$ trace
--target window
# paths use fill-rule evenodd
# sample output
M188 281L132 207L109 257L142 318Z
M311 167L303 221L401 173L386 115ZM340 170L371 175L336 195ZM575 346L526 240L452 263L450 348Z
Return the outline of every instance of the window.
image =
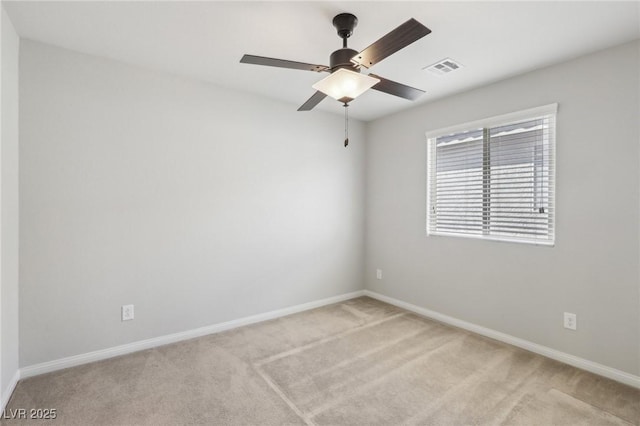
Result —
M555 147L555 119L557 104L542 107L428 133L427 220L427 235L461 236L552 245L554 241Z

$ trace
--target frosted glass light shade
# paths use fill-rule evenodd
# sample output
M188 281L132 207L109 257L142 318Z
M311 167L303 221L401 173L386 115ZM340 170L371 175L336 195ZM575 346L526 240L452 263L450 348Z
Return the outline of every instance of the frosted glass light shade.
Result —
M348 102L356 98L379 82L380 80L372 77L341 68L315 84L312 87L341 102Z

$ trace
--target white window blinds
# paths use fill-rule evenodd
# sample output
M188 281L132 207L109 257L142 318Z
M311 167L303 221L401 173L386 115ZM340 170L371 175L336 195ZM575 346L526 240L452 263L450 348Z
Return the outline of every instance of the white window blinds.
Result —
M529 110L530 115L521 113L474 123L463 129L452 132L432 133L428 140L428 180L427 233L431 235L448 235L549 244L554 242L554 172L555 105L543 109Z

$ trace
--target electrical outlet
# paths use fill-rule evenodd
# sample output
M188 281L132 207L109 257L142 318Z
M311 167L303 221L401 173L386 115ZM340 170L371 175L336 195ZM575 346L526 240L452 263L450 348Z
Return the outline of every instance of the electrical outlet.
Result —
M123 305L121 309L121 313L122 321L134 320L134 305Z
M377 269L376 272L376 278L379 280L383 279L382 278L382 271L381 269Z
M577 329L577 318L576 314L572 313L569 313L565 312L564 315L564 327L568 329L575 330Z

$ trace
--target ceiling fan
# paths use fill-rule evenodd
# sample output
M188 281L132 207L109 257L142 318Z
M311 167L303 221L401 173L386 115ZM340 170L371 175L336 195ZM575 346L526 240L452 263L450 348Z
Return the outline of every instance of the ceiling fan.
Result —
M365 75L360 73L362 68L369 68L396 52L429 34L432 31L413 18L407 21L378 40L360 52L347 47L347 40L353 33L358 21L355 15L348 13L342 13L335 16L332 22L343 42L343 47L330 54L330 66L310 64L306 63L245 54L239 62L244 63L285 68L321 72L330 72L329 76L312 86L316 91L297 111L310 111L328 95L348 107L348 103L370 88L410 100L414 100L424 93L422 90L389 80L374 74Z

